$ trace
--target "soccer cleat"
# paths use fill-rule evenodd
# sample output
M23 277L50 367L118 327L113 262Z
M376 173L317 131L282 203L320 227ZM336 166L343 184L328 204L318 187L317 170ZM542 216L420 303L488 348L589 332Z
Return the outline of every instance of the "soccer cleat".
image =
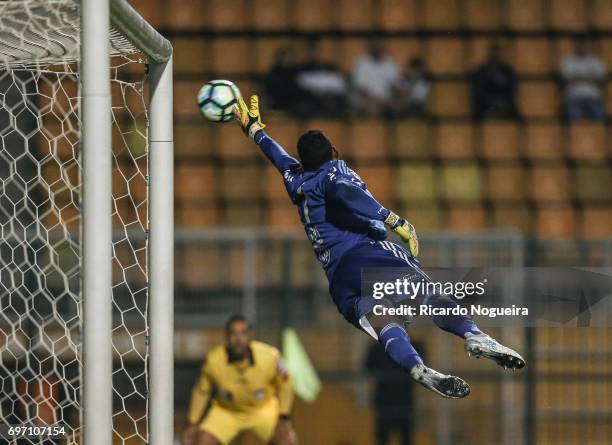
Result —
M411 377L417 382L423 386L440 395L447 398L459 398L466 397L470 392L470 388L468 384L460 378L455 376L445 375L422 364L414 366L410 372Z
M477 358L484 357L492 360L505 369L510 369L515 370L525 367L525 361L519 353L501 344L496 340L485 334L478 335L470 335L466 338L464 347L468 356L474 356Z

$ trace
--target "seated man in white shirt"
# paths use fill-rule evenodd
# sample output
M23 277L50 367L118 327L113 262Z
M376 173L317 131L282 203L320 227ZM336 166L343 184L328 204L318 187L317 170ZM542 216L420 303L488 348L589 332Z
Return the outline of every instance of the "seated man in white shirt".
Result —
M564 112L567 118L571 121L583 119L596 120L604 120L606 115L602 97L602 87L606 77L606 67L602 60L592 53L587 40L577 40L576 45L576 53L568 56L561 62L560 72L564 85Z
M371 40L368 53L361 57L354 65L351 78L353 89L353 105L359 108L360 112L372 115L394 114L401 105L396 99L395 95L399 90L402 80L402 76L395 62L389 57L385 55L381 40Z

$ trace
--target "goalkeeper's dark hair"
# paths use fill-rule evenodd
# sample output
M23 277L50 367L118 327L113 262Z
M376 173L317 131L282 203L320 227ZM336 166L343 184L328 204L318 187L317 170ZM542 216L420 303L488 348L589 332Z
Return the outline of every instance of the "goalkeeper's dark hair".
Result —
M330 140L320 130L310 130L300 136L297 145L298 154L304 171L314 171L321 167L321 165L333 159L335 150Z
M249 329L251 327L249 322L248 321L243 315L239 314L234 314L229 317L225 324L225 333L228 334L233 324L239 322L245 323Z

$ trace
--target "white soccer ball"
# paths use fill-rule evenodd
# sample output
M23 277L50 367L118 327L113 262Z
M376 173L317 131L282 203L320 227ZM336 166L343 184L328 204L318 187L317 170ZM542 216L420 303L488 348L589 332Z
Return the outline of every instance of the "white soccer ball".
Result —
M237 101L241 96L239 89L231 82L227 80L213 80L208 82L199 90L197 98L200 111L203 117L212 122L229 122L234 119L233 108Z

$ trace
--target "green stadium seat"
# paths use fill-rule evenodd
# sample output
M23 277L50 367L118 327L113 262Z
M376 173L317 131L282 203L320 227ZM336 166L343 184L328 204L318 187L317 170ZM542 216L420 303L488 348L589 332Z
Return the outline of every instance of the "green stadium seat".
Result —
M416 6L417 0L379 0L379 25L382 30L389 31L412 30L417 28L417 16Z
M394 197L393 194L393 188L394 184L392 171L390 165L371 165L367 164L355 164L354 169L366 184L368 189L384 207L392 207Z
M400 163L395 174L396 194L396 198L408 205L427 202L431 205L437 198L437 186L438 182L435 168L433 163L420 163L413 162L409 163Z
M393 138L391 145L391 151L394 156L400 158L427 158L431 156L431 127L428 122L421 120L399 120L394 123L392 128Z
M551 118L556 117L559 113L559 94L558 89L553 81L524 81L519 86L519 108L522 115L527 118Z
M384 45L387 55L393 59L397 64L400 70L404 70L407 64L412 58L421 56L421 44L420 40L416 38L396 37L389 37L384 40Z
M571 238L575 235L576 227L575 215L572 208L568 206L555 206L551 207L541 207L537 209L536 216L536 236L543 238Z
M174 84L173 101L174 99L174 114L178 121L182 118L199 118L200 114L197 104L197 94L204 82L200 80L176 80Z
M228 201L222 210L221 215L222 226L227 227L254 227L262 225L264 222L264 210L263 206L257 203L238 201ZM241 262L235 262L229 264L244 264Z
M504 230L513 229L519 230L524 233L530 233L533 219L529 207L518 203L495 203L492 210L493 226L498 229Z
M548 9L550 16L550 21L553 28L557 30L570 31L574 32L585 31L588 26L587 8L585 0L551 0Z
M185 30L190 29L201 29L207 26L209 22L208 3L201 0L167 0L163 20L168 28Z
M527 158L535 160L553 160L562 158L564 153L563 146L564 137L561 125L554 123L534 123L526 125L525 135L524 154Z
M525 175L522 167L517 164L511 164L509 165L491 165L487 170L487 194L490 199L494 201L522 201L525 197Z
M447 81L436 81L433 84L429 107L430 112L435 116L442 117L466 117L470 115L470 108L469 89L467 83L463 82Z
M466 123L442 123L435 127L435 151L438 157L445 159L459 159L474 158L475 148L474 128L472 124Z
M339 0L338 5L338 29L351 31L354 30L369 30L373 27L376 7L371 0Z
M524 31L541 30L545 28L545 4L544 0L509 0L507 4L507 24L510 29L520 31Z
M482 154L485 158L494 160L503 159L513 159L519 157L519 132L517 124L511 121L489 121L482 124L480 130L481 137L480 142L480 149Z
M612 207L608 206L609 207L587 207L582 210L580 217L580 234L582 238L593 239L610 239L612 236Z
M213 125L211 133L214 138L215 144L216 155L222 159L226 160L247 159L256 159L260 156L259 152L245 136L236 125L225 124L221 125L210 124Z
M251 26L258 30L282 30L290 28L291 22L289 17L290 5L290 0L252 0L251 9Z
M465 205L451 204L448 210L447 217L448 230L459 232L480 232L484 230L488 227L487 216L483 207L479 205Z
M422 25L425 29L440 30L449 30L458 29L462 23L460 22L461 12L460 5L458 0L424 0L421 4L421 8L420 15L423 21Z
M593 27L599 30L603 30L607 31L612 28L612 9L609 0L593 0L591 8L591 23Z
M215 177L215 170L213 166L208 164L198 164L181 162L176 165L175 170L175 182L176 196L179 201L184 200L199 200L214 199L216 184Z
M259 38L253 41L256 54L255 61L253 66L258 74L267 74L273 66L276 54L279 49L286 47L290 44L290 40L284 37L268 37L264 38Z
M178 227L192 228L197 227L213 227L219 225L219 212L217 207L214 202L188 202L179 202L176 208L176 222Z
M174 140L175 153L177 157L186 156L191 156L208 157L213 154L214 146L212 139L213 130L212 125L204 122L197 124L183 124L175 123Z
M242 30L248 25L248 17L247 0L208 0L209 4L206 10L209 17L209 22L208 26L212 29L217 30Z
M521 37L513 40L513 65L518 73L527 75L540 74L548 74L557 70L557 67L552 65L552 53L550 41L546 38L536 37Z
M587 201L612 202L612 170L606 165L578 165L573 171L574 178L573 185L573 191L578 199L582 201Z
M329 0L296 0L294 6L294 14L295 24L297 28L303 31L318 31L331 28L333 26L332 17L330 13L332 2Z
M224 165L219 169L220 177L218 180L218 196L224 199L234 200L243 199L256 199L261 197L262 189L261 173L256 165L250 165Z
M570 125L569 134L569 155L572 159L581 160L592 160L594 161L606 159L607 144L606 135L606 129L605 124L580 122L582 123L574 123Z
M413 224L418 233L437 231L445 228L443 222L443 212L439 207L434 204L411 204L410 203L401 205L398 209L399 212Z
M459 38L453 37L448 38L444 37L435 37L427 40L425 47L425 64L428 70L434 75L445 74L459 74L464 72L466 68L465 63L466 59L465 54L465 46L463 40Z
M249 39L240 37L238 38L234 37L230 38L222 37L224 38L216 38L212 40L211 51L211 68L217 76L234 75L238 75L249 74L250 66L252 44Z
M191 37L177 37L172 39L173 53L173 68L175 73L182 74L193 74L202 73L211 70L210 50L209 45L207 40L203 38Z
M351 122L348 127L348 147L350 147L346 154L355 159L382 159L388 157L389 143L388 126L383 122L377 119L359 119Z
M496 30L502 27L502 2L499 0L467 0L465 4L466 24L469 29L480 30Z
M569 175L566 167L559 165L557 166L537 166L532 168L530 172L529 191L530 196L535 200L539 202L550 202L567 201L569 198Z
M265 168L265 180L264 188L265 198L269 200L279 200L288 199L286 188L285 190L283 179L279 171L272 164L267 164Z
M442 196L450 202L476 202L483 198L483 180L481 170L477 164L473 163L464 163L458 164L452 163L447 163L442 168L441 174L442 192Z
M266 224L272 227L279 228L296 228L301 227L301 224L297 207L291 203L291 202L286 196L285 199L281 200L268 201L268 210L265 215L267 219Z

